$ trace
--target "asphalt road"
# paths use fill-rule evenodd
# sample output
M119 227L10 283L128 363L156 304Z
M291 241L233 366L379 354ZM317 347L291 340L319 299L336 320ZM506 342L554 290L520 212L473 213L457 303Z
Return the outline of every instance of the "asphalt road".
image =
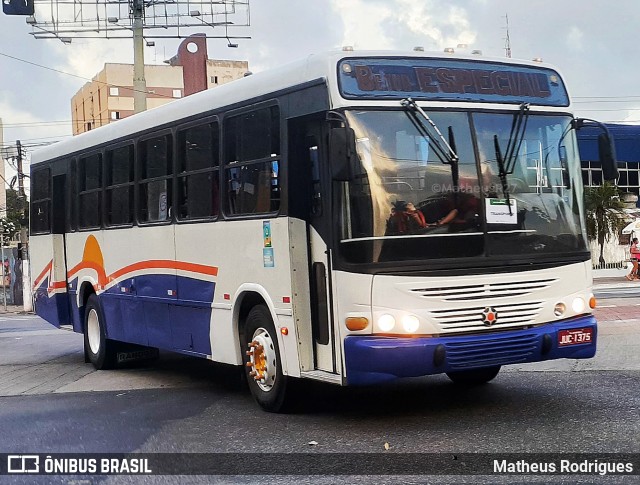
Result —
M96 371L83 361L81 336L55 329L33 316L0 316L0 453L81 453L85 452L202 453L336 453L337 458L355 453L636 453L640 452L640 392L640 320L635 318L637 307L633 298L601 300L598 356L593 359L506 367L490 385L468 389L458 387L442 376L402 380L388 386L372 388L342 388L308 382L298 386L299 405L293 415L266 414L257 408L235 369L202 360L163 353L155 364L111 371ZM470 476L418 477L316 476L298 477L273 475L266 477L244 476L216 477L216 483L562 483L638 483L637 477L486 477ZM56 476L19 479L11 477L10 483L211 483L214 478L201 476L142 477L130 476L92 477ZM247 463L247 469L261 470L261 461Z

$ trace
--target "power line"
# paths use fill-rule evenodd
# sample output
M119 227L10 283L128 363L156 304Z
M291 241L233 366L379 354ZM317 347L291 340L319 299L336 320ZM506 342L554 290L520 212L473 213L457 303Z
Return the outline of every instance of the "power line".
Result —
M112 84L102 81L95 79L87 78L82 76L57 69L46 66L23 59L1 52L0 51L0 56L2 56L40 68L52 71L57 73L66 75L81 79L90 82L94 82L108 86L118 87L119 88L130 89L134 92L141 92L147 94L154 94L159 97L169 98L174 99L171 96L154 93L152 93L147 90L137 90L129 86L124 86Z

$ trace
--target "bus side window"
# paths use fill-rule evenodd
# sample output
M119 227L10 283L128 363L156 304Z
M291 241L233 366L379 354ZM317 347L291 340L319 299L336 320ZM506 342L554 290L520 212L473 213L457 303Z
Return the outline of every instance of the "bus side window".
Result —
M277 212L280 205L280 181L279 177L280 159L280 127L279 110L277 106L272 106L230 117L224 123L225 155L225 179L226 191L225 212L232 215Z
M179 219L212 218L218 216L219 202L219 122L213 122L182 130L178 134L178 167L177 172L178 184L177 203Z
M152 222L165 221L170 218L171 196L171 177L172 171L171 148L171 140L170 135L161 135L140 142L139 172L140 176L139 187L139 222Z
M32 180L31 201L31 218L30 220L32 233L46 233L50 232L51 191L51 168L45 168L34 171Z
M78 163L79 173L79 202L78 227L81 229L91 229L100 227L101 223L102 201L102 155L98 153L84 158L80 158Z
M110 226L128 224L132 223L133 189L134 176L133 165L133 145L129 145L111 150L106 151L106 162L107 166L106 175L106 225Z

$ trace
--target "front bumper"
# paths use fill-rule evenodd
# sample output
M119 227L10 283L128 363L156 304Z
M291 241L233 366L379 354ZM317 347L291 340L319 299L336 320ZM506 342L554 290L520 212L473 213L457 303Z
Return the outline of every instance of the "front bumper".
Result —
M362 385L378 383L401 377L413 377L501 365L524 363L565 358L579 359L594 357L596 349L597 325L594 316L585 316L523 330L505 331L470 335L432 338L427 337L419 338L363 336L348 336L344 344L347 385ZM591 342L564 346L558 346L558 332L562 330L582 329L591 327L593 332Z

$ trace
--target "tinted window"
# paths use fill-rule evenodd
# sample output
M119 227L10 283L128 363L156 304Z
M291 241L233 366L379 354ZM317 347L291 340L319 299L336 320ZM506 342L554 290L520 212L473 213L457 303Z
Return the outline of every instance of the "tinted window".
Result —
M35 233L45 233L50 231L51 186L51 170L48 168L33 171L32 179L31 206L31 230Z
M139 221L144 222L153 222L169 220L171 203L171 176L172 170L171 147L171 135L163 135L142 141L140 145L139 168L140 178L139 189Z
M280 202L279 170L280 150L280 130L279 111L276 105L228 118L225 124L224 130L225 140L225 170L224 177L226 188L225 210L228 214L238 214L267 213L278 211Z
M91 156L79 159L78 167L80 175L79 178L79 184L78 227L84 229L100 227L101 223L102 193L102 158L101 154L96 154Z
M214 122L180 131L178 135L178 215L179 219L210 218L217 216L219 203L219 131L218 123Z
M106 152L107 174L106 207L106 225L115 225L130 224L133 219L132 215L133 199L133 182L134 178L133 167L133 146L131 145L111 150Z

